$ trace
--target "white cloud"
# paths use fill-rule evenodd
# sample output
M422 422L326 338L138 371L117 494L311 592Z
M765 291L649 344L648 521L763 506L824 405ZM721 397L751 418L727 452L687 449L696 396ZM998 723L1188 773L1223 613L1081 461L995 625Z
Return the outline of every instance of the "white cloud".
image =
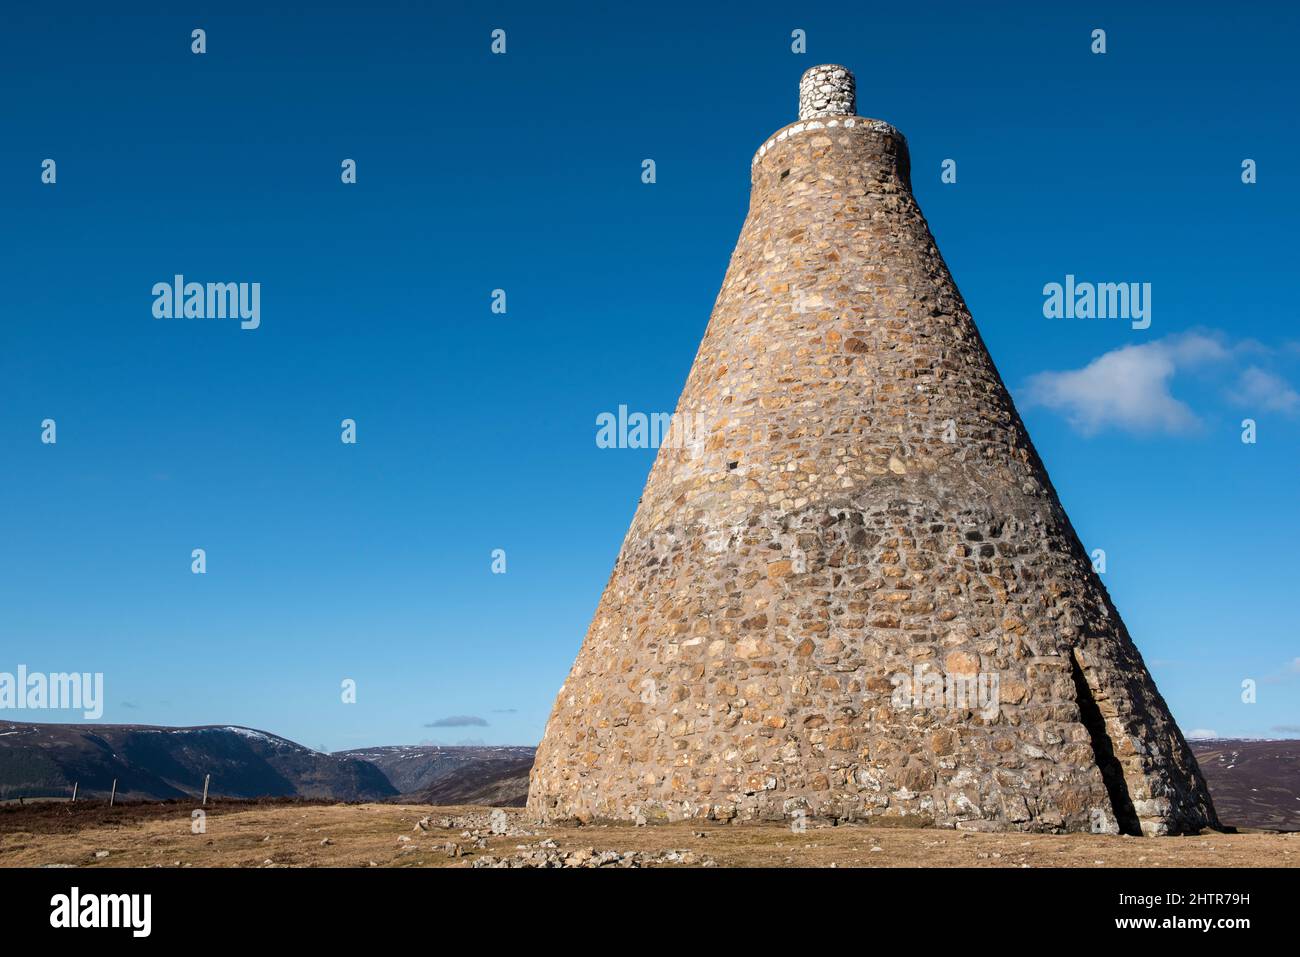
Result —
M1163 431L1176 434L1194 430L1200 422L1191 408L1171 394L1170 382L1179 371L1229 358L1230 352L1218 340L1196 332L1109 351L1078 370L1041 372L1030 378L1025 395L1026 406L1040 405L1062 413L1077 430L1089 436L1109 427L1141 432Z
M1214 739L1219 737L1216 731L1208 729L1195 729L1187 733L1186 737L1190 740L1197 740Z
M1239 405L1259 408L1274 412L1293 413L1300 410L1300 395L1281 377L1255 366L1251 366L1241 373L1236 390L1231 396Z

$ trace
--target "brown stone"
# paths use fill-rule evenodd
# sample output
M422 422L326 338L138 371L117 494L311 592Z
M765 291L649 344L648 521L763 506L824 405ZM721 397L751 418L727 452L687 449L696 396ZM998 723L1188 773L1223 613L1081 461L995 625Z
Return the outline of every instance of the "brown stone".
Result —
M792 567L792 562L788 560L782 560L768 564L767 569L767 574L770 580L777 580L786 577L791 573Z
M1099 811L1146 833L1192 832L1218 821L1194 759L1068 519L911 191L909 150L903 135L883 121L857 117L842 103L833 112L815 111L762 143L751 167L750 209L677 407L698 425L697 442L661 448L576 661L557 698L532 771L528 808L535 819L780 819L794 806L826 818L904 817L950 826L1087 831ZM958 706L906 693L918 667L942 684L959 677L997 697ZM1093 736L1105 736L1115 756L1108 780L1132 799L1133 820L1115 814Z
M952 651L945 658L945 668L949 674L966 675L975 675L981 670L979 656L968 652L960 651Z

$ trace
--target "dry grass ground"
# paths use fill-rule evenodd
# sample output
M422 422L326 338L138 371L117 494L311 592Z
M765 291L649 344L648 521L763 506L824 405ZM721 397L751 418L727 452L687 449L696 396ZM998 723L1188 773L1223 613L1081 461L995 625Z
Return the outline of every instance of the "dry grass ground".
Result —
M483 849L461 834L466 828L486 834L489 808L390 805L239 804L231 801L208 808L205 833L191 833L191 805L20 809L0 814L0 865L26 867L57 865L131 867L169 866L220 867L302 866L311 867L467 867L484 856L506 857L534 851L542 840L554 841L560 853L579 850L656 853L689 850L698 863L710 861L719 866L899 867L1165 867L1170 866L1283 867L1300 865L1300 834L1249 833L1149 839L1086 835L989 834L941 830L853 826L810 828L800 835L781 825L732 825L688 823L642 827L627 825L533 828L516 808L505 810L512 834L486 836ZM459 843L465 856L449 857L445 845ZM429 817L430 830L421 830L416 822Z

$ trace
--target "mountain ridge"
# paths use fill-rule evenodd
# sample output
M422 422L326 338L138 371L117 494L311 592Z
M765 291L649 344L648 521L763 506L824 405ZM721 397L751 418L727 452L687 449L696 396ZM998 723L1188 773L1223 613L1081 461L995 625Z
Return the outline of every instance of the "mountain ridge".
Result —
M212 774L209 797L243 799L281 797L347 802L376 801L445 805L525 806L535 747L499 745L394 745L321 752L270 732L239 725L172 726L117 724L52 724L0 721L0 802L22 799L67 799L76 783L79 799L106 800L116 777L118 801L199 799L205 774ZM1227 826L1300 831L1300 739L1216 738L1190 741Z
M211 775L209 794L213 797L316 797L340 800L375 800L394 796L397 792L372 763L326 754L271 733L236 725L209 725L178 727L148 725L48 724L0 722L0 800L67 796L76 784L79 796L109 795L116 779L116 796L122 800L176 799L201 796L206 775Z
M69 798L75 784L79 798L108 798L116 779L116 800L176 800L201 797L205 775L210 775L209 797L244 799L279 797L322 799L345 802L402 800L411 803L488 803L523 806L534 749L526 746L462 746L396 745L325 753L272 733L240 725L167 726L122 724L40 723L4 721L0 723L0 801Z

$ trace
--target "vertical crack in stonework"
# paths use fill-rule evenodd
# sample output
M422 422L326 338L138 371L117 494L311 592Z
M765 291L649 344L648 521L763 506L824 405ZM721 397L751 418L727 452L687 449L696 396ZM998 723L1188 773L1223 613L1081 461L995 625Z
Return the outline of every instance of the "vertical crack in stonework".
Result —
M841 66L810 70L801 85L801 107L825 116L795 122L769 137L752 160L750 207L676 410L693 424L691 442L662 445L578 655L552 710L531 775L528 807L536 819L872 820L988 830L1081 831L1139 824L1144 834L1185 833L1218 823L1198 767L1065 513L910 189L908 144L900 132L883 121L853 116L853 76ZM948 694L957 678L977 691L974 702Z
M1107 723L1085 676L1077 656L1072 654L1070 659L1072 676L1082 723L1088 732L1095 761L1103 780L1115 821L1121 833L1141 837L1142 829L1125 780L1123 767L1116 756Z

